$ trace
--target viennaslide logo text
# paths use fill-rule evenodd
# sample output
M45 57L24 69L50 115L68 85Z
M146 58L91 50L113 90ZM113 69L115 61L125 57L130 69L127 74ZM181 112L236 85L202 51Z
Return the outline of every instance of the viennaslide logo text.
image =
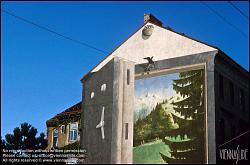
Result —
M220 154L220 158L223 160L235 160L236 165L239 162L237 161L244 160L248 160L247 157L247 155L248 149L239 149L239 144L236 149L219 149Z

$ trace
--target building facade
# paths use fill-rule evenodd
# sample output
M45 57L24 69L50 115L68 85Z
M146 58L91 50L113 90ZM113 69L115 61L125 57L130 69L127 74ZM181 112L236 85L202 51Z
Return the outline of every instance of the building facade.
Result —
M216 127L216 135L217 161L219 163L235 163L235 160L225 160L221 159L220 152L221 149L235 149L233 150L242 149L249 149L249 100L249 72L248 72L228 57L221 51L221 56L215 56L215 70L214 75L215 95ZM248 157L249 160L249 154Z
M81 118L81 101L73 106L58 114L52 118L48 120L47 120L46 124L47 128L47 138L48 144L47 149L52 149L61 148L73 143L81 141L80 140L80 132L81 128L80 124Z
M81 143L81 147L87 149L88 157L85 163L223 163L227 163L220 155L220 150L226 147L233 150L238 146L248 149L249 143L246 139L249 133L249 73L218 48L196 40L181 33L176 32L162 24L160 20L147 13L144 17L144 24L122 44L117 48L81 79L83 86L83 100Z

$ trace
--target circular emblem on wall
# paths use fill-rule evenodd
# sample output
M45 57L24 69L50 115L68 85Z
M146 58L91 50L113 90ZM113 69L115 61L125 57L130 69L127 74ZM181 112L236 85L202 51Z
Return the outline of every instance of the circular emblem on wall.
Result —
M154 27L153 25L147 25L147 27L146 25L142 31L143 35L148 36L148 37L152 35Z

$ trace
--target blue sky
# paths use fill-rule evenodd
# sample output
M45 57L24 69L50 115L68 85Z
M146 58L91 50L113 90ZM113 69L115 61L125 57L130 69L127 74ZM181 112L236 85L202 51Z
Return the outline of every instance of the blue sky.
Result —
M81 100L81 93L82 89L80 79L86 73L107 55L67 40L33 26L4 13L1 13L1 127L1 132L2 136L10 132L22 122L27 122L38 128L38 132L46 132L46 128L45 121ZM248 70L249 66L249 37L245 37L240 33L223 21L199 2L5 2L1 7L18 15L56 31L109 52L121 43L143 23L143 13L151 13L161 20L165 26L169 26L175 30L202 41L219 47L237 62ZM208 2L207 4L215 9L229 21L249 36L249 22L226 2ZM249 11L249 2L234 2L242 11L248 15Z

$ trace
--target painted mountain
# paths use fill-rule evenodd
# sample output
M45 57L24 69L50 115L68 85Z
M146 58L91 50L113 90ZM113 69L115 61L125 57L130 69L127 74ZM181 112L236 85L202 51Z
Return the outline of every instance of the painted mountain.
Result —
M168 75L148 78L146 79L136 80L135 89L135 104L134 119L134 123L139 118L141 119L146 117L156 106L158 102L158 104L166 100L170 100L169 101L168 105L171 106L170 102L175 100L181 96L177 94L176 94L174 90L173 91L172 80L178 78L178 74L170 74L172 75Z

